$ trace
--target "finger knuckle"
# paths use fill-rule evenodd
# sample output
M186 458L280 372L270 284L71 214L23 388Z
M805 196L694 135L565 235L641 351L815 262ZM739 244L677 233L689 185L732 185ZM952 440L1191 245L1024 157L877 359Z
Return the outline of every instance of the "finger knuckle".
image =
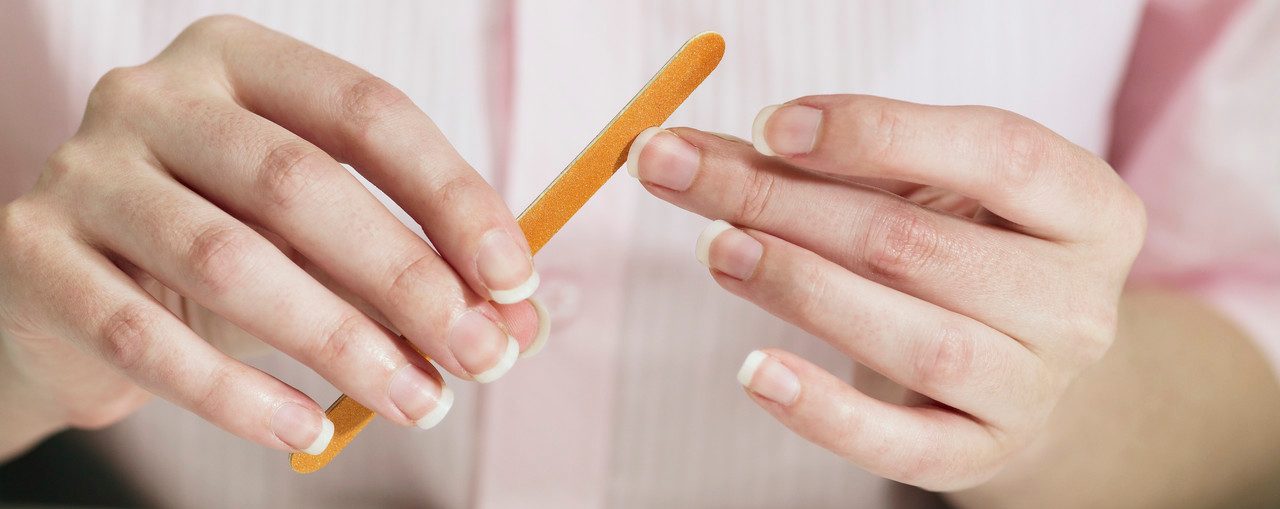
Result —
M875 213L871 230L867 238L865 260L871 272L890 281L906 281L919 278L939 257L942 243L938 229L917 210L910 206L899 204L884 206Z
M242 225L219 224L206 227L195 236L191 243L187 257L192 275L201 287L215 296L227 295L240 285L248 282L253 256L259 243L256 233Z
M791 291L786 295L786 303L790 308L795 310L797 325L808 326L818 323L829 313L829 305L826 301L831 279L817 264L803 264L794 268L795 285L791 287Z
M41 213L35 210L33 205L21 198L0 207L0 255L20 253L37 237L44 234L46 227Z
M45 185L62 186L66 182L74 179L89 167L89 155L88 150L81 146L79 142L73 140L63 143L45 160L42 176Z
M880 445L869 443L866 439L867 428L869 424L866 414L859 411L854 405L840 405L832 408L834 415L833 421L838 423L835 427L834 448L839 451L847 460L857 463L860 455L868 453L875 455L882 454L887 451L876 450Z
M771 172L752 169L746 169L740 194L740 201L733 219L735 223L748 225L756 224L770 213L779 182L775 175Z
M996 191L1002 191L1008 193L1020 193L1036 180L1045 169L1047 142L1046 133L1040 125L1022 116L1003 110L984 107L995 126L995 142L996 160L1004 162L993 167L993 183Z
M0 324L13 330L35 330L37 320L32 317L40 314L37 310L44 299L35 295L45 284L43 271L57 265L50 262L52 231L47 213L34 204L26 197L22 197L0 207Z
M323 340L318 342L311 353L310 357L317 366L324 366L331 367L356 365L348 359L359 350L352 347L358 343L364 325L358 314L350 314L339 319L334 325L330 327Z
M299 200L307 194L316 192L316 187L325 179L328 163L328 155L308 143L301 141L287 141L272 147L259 163L257 173L260 187L268 204L281 210L291 210Z
M86 115L114 117L119 117L126 111L150 100L162 87L158 73L144 65L138 66L113 68L104 74L90 91L86 108Z
M424 253L411 257L411 261L405 264L393 274L383 296L383 301L390 309L404 309L409 306L413 306L422 299L424 292L422 286L424 281L429 281L434 273L438 272L444 260L432 253Z
M231 400L226 395L233 394L237 372L230 363L218 366L210 375L205 377L207 383L201 390L200 394L193 399L191 405L191 410L202 417L210 418L226 414L228 409L226 407Z
M135 371L145 360L150 344L149 340L151 331L157 324L157 318L148 307L140 303L131 303L123 306L112 313L102 324L98 333L101 343L100 348L108 363L125 372Z
M407 95L381 78L373 76L364 76L352 82L341 89L338 95L341 110L346 119L345 125L350 129L351 136L356 140L365 140L372 132L399 113L409 100Z
M896 159L899 148L907 135L901 112L893 104L882 99L859 96L853 96L840 108L842 116L856 120L851 125L852 129L851 138L854 142L852 149L857 153L859 159L884 163L888 163Z
M225 38L231 33L256 24L244 17L232 14L215 14L200 18L191 23L179 36L178 40L191 39L208 40Z
M477 198L493 191L487 184L472 171L450 171L442 178L436 178L427 190L434 208L444 211L460 211L481 203Z
M944 325L938 329L933 338L921 341L914 356L914 377L922 392L937 393L953 389L969 380L973 372L974 354L974 345L971 339L957 327L950 325Z

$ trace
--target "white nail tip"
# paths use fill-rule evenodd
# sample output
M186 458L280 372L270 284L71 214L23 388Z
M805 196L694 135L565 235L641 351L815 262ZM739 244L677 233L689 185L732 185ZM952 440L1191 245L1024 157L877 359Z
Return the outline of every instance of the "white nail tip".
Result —
M749 387L755 373L761 364L768 356L764 353L757 350L750 353L747 357L737 373L737 379L740 384L745 387Z
M417 421L415 424L418 428L425 430L433 428L443 420L450 410L454 402L454 392L448 387L443 387L435 407L425 416Z
M658 133L663 130L658 127L650 127L641 132L633 141L628 151L626 165L628 173L634 178L639 178L638 173L638 161L641 153L650 140Z
M530 304L533 306L538 320L538 328L535 337L529 347L518 356L522 359L532 357L538 354L544 347L549 337L550 327L550 318L549 314L543 305L536 299L529 299Z
M508 290L490 290L490 296L493 302L500 304L513 304L528 299L537 289L540 283L540 275L535 271L531 273L528 279L516 287Z
M709 253L712 242L722 233L733 228L728 222L721 220L715 220L706 227L701 233L698 238L695 250L695 254L699 262L705 266L709 266Z
M335 430L334 425L328 418L322 418L322 428L319 434L309 447L301 451L310 455L318 455L324 452L332 439Z
M514 365L519 355L519 346L517 341L508 335L508 342L507 347L501 359L491 368L483 372L473 375L474 380L481 383L489 383L505 375Z
M764 108L758 113L753 123L752 132L752 141L754 146L759 153L768 156L775 156L777 155L769 146L765 137L765 127L768 120L772 115L782 105L773 105Z

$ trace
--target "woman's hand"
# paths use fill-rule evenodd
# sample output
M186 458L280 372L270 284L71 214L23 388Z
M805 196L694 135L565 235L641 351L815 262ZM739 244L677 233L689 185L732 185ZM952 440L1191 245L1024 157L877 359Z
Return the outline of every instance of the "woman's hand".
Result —
M107 73L92 92L80 130L50 158L36 188L0 210L0 360L5 382L41 404L26 411L62 425L99 426L116 421L140 405L148 392L160 395L241 437L281 450L323 449L332 428L315 402L285 383L235 360L205 341L246 332L303 362L365 406L396 423L430 428L444 416L453 400L437 371L415 349L458 377L486 382L501 376L535 341L539 312L526 300L538 284L527 245L507 206L404 93L353 65L238 17L212 17L194 23L152 62ZM401 204L430 237L431 246L402 224L339 163L349 163Z
M907 390L894 394L873 380L859 380L861 391L795 355L773 349L751 353L738 376L754 400L795 432L881 476L933 490L959 490L987 481L1035 439L1066 388L1087 367L1101 358L1114 339L1119 295L1145 233L1143 204L1104 161L1030 120L1008 112L986 107L935 107L864 96L808 96L761 111L753 127L755 145L691 129L649 130L637 139L628 160L629 170L656 196L716 221L698 238L697 255L722 287L809 331Z

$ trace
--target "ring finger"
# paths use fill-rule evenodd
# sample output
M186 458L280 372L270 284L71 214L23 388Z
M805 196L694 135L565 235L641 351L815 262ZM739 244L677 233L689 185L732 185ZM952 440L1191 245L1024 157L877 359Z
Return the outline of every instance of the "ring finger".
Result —
M700 260L711 268L719 285L832 344L856 360L915 391L963 411L998 429L1017 428L1042 391L1050 388L1041 360L1016 342L974 320L865 279L809 251L763 232L737 229L722 221L715 221L701 235L697 250Z
M28 255L63 260L53 271L45 268L51 264L29 264L34 269L24 277L39 283L23 285L21 279L10 281L17 287L34 289L24 299L29 302L57 302L57 307L36 307L26 314L31 321L47 325L51 334L67 339L148 390L241 437L271 448L318 453L326 447L334 430L319 406L305 395L281 381L225 355L199 337L96 250L84 244L62 237L36 247Z

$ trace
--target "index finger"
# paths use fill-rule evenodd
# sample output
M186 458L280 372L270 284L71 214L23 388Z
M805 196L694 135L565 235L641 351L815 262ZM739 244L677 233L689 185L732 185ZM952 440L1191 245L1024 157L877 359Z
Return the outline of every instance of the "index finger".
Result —
M765 155L777 155L798 166L821 172L845 176L887 178L943 188L976 199L988 210L1025 233L1052 240L1087 240L1114 231L1129 232L1129 228L1114 229L1114 223L1132 220L1124 213L1135 198L1107 163L1034 121L1007 111L982 106L929 106L869 96L851 95L807 96L761 110L753 127L754 145Z

